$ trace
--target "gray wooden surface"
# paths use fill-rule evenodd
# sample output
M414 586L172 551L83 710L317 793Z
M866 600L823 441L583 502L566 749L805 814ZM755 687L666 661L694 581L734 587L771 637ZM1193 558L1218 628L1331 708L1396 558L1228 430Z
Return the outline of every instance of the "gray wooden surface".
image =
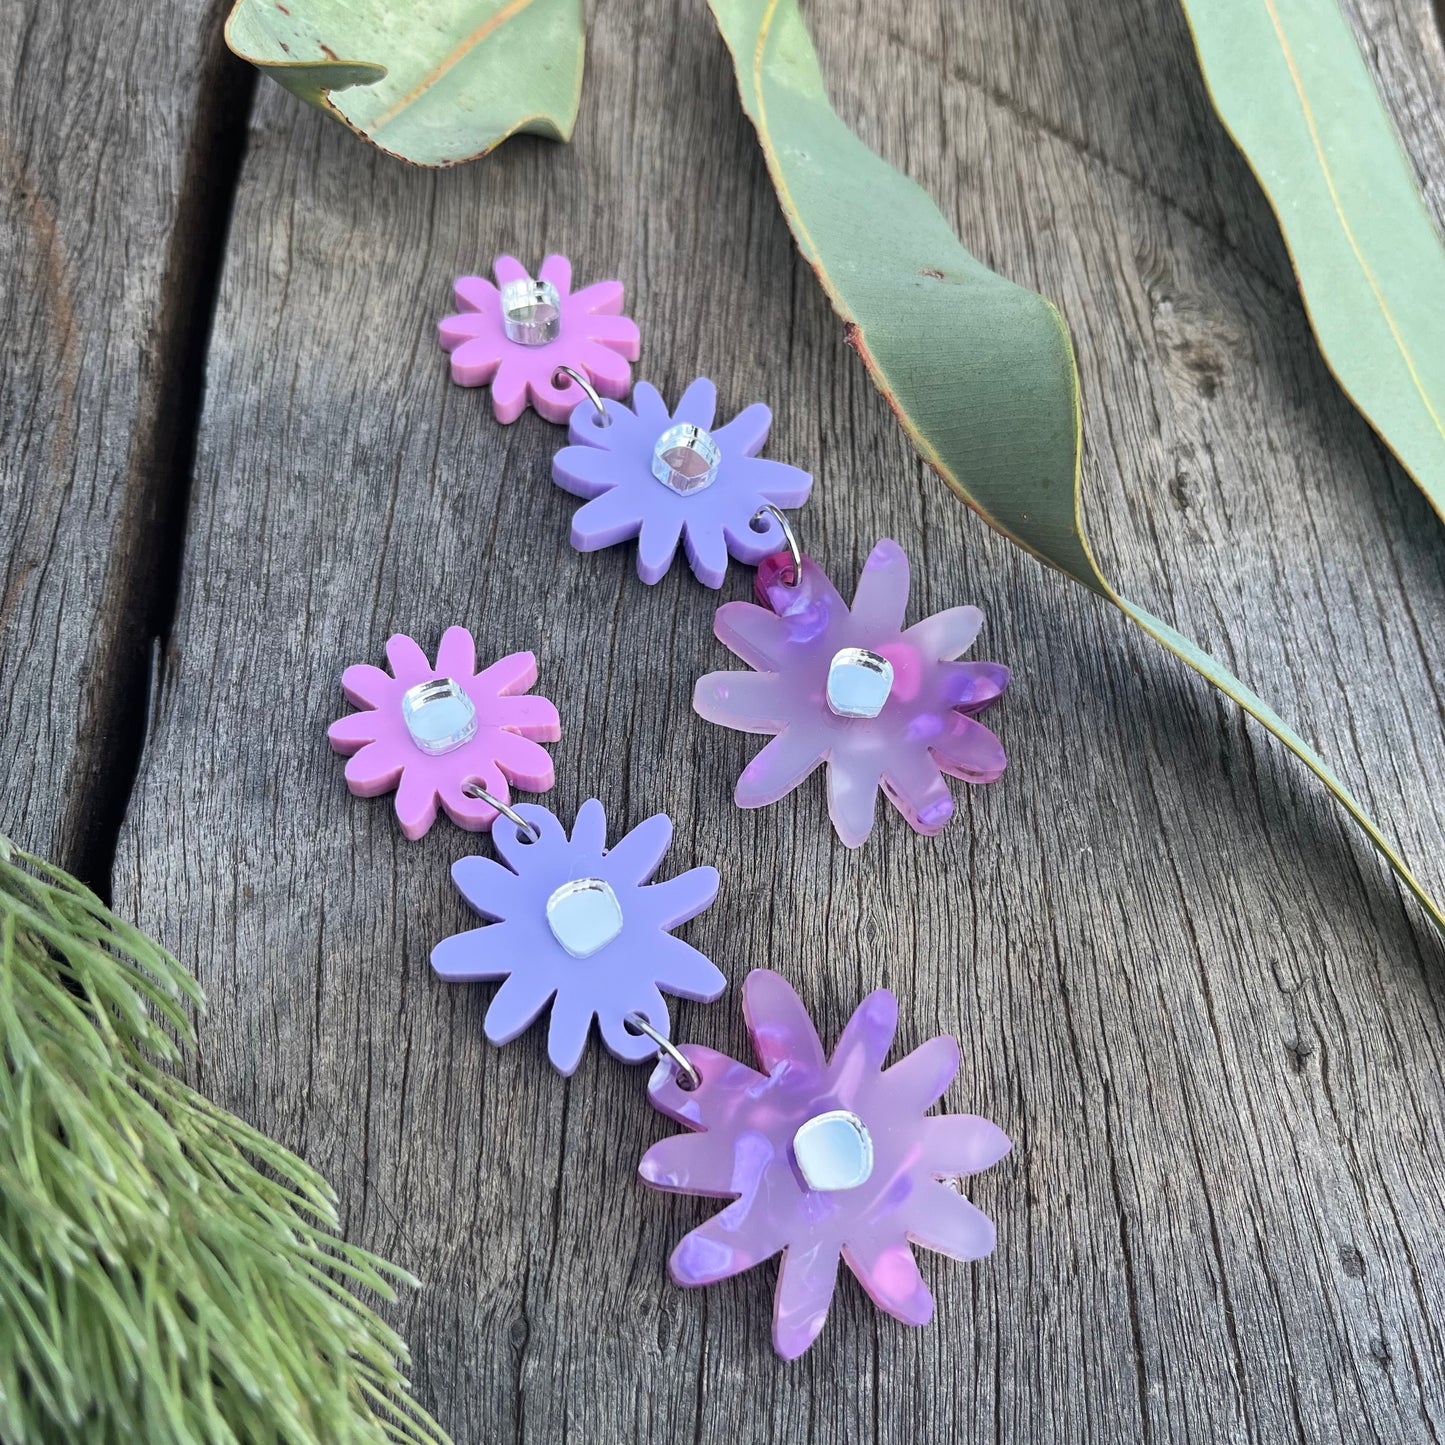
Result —
M77 863L198 972L212 1001L193 1075L212 1096L301 1151L337 1184L349 1233L420 1273L428 1287L389 1311L414 1346L416 1387L460 1442L634 1441L1438 1442L1445 1433L1445 1165L1441 1164L1445 949L1309 776L1239 713L1102 606L989 535L912 456L789 242L702 0L597 5L578 136L568 149L519 139L480 166L423 174L380 158L267 83L256 90L222 257L223 206L186 200L198 169L221 186L248 88L215 51L214 20L187 6L118 43L77 8L27 0L8 33L32 36L10 79L3 152L29 180L4 241L29 269L4 301L4 829ZM867 141L929 188L977 255L1060 302L1074 332L1084 382L1088 520L1122 588L1220 655L1337 764L1438 897L1445 889L1444 532L1318 361L1269 210L1208 108L1180 13L1166 0L897 0L808 7L839 110ZM480 1036L489 989L437 984L428 949L467 921L446 868L481 842L440 823L421 844L403 840L386 803L352 799L323 730L344 709L337 674L402 629L431 646L450 622L471 626L485 655L531 647L564 720L551 807L601 797L616 828L665 809L678 823L670 867L717 864L722 897L686 934L737 982L756 964L782 968L831 1036L878 982L901 995L900 1048L953 1031L966 1062L946 1105L998 1119L1018 1148L970 1191L999 1224L998 1254L975 1267L924 1257L939 1320L918 1333L883 1318L844 1280L827 1332L803 1362L781 1365L768 1348L772 1267L697 1294L667 1284L667 1251L711 1206L642 1190L632 1163L667 1127L645 1104L642 1076L594 1050L570 1082L550 1073L540 1033L495 1051ZM642 375L672 394L699 372L716 378L725 410L766 398L778 416L768 453L814 470L805 545L840 580L887 534L914 556L914 615L971 600L988 614L981 654L1009 663L1017 680L994 719L1014 762L998 786L966 790L950 833L924 841L890 815L856 854L835 843L818 781L769 811L738 813L730 786L754 744L692 715L692 680L730 660L710 632L716 598L680 571L645 589L627 548L580 558L566 544L572 502L547 481L560 433L532 415L500 429L483 393L453 389L433 334L454 274L555 248L587 277L622 276L643 335ZM1428 0L1369 0L1353 14L1438 218L1445 213L1445 58ZM678 1032L733 1052L747 1048L734 989L716 1006L681 1005ZM75 279L73 354L58 345L57 255ZM134 658L150 644L152 697L138 772L128 764L146 704ZM95 90L100 135L55 107ZM210 334L192 315L215 287ZM141 463L167 437L160 477Z

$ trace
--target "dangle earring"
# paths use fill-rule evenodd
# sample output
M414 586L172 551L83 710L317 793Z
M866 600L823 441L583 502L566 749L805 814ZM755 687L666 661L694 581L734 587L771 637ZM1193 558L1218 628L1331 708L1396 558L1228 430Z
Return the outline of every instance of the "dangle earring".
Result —
M826 761L829 814L840 838L851 849L863 844L872 829L879 787L917 833L935 836L954 815L947 777L988 784L1003 774L1007 759L1000 741L974 716L996 702L1009 683L1009 669L997 663L955 661L974 643L983 615L975 606L955 607L904 628L910 581L907 554L889 538L878 542L867 559L850 607L812 558L803 555L790 526L780 516L788 550L762 560L754 583L759 604L728 601L716 612L715 634L751 671L714 672L697 681L693 707L704 719L741 732L773 735L741 773L734 796L739 808L756 808L778 801L797 787Z

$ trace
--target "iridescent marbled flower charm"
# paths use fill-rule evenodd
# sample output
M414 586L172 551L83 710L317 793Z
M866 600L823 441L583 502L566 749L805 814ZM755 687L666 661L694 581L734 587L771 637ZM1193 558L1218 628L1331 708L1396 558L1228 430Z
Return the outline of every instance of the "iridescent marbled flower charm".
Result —
M639 333L635 322L621 315L624 289L619 281L605 281L571 292L571 262L559 255L548 255L534 280L517 259L503 255L494 262L495 285L475 275L457 279L454 290L461 311L439 322L440 344L451 353L452 380L467 387L491 385L494 414L501 423L515 422L529 402L549 422L564 423L585 394L573 380L559 375L559 368L570 367L586 377L603 397L625 398L631 381L630 363L639 357Z
M363 710L338 719L327 731L333 750L349 756L344 775L353 795L372 798L396 789L396 815L407 838L418 839L430 829L440 806L461 828L477 832L491 825L498 811L473 793L479 786L506 803L511 783L534 793L550 789L555 779L552 759L539 743L560 738L558 713L553 703L539 696L521 696L537 682L537 662L530 652L511 654L478 673L473 638L465 628L451 627L443 634L434 668L416 642L399 633L388 640L386 649L391 672L364 663L347 667L341 678L347 699Z
M595 1016L607 1049L627 1063L656 1058L659 1045L628 1027L629 1014L641 1015L661 1039L669 1036L669 1015L662 991L697 1001L714 1001L725 989L725 976L705 956L669 932L704 911L716 898L720 875L711 867L698 867L664 882L648 883L672 841L672 822L662 814L646 820L608 848L604 807L594 799L580 807L570 838L554 814L537 805L517 805L517 817L535 831L532 838L507 817L496 820L491 836L503 862L475 856L458 860L451 874L469 905L491 924L443 940L432 952L432 965L442 978L456 982L504 980L487 1011L484 1027L487 1039L500 1046L521 1035L551 1002L548 1054L557 1071L569 1076L578 1067Z
M1007 766L1004 750L995 735L972 716L997 700L1008 684L1009 670L996 663L954 661L972 644L983 620L975 607L955 607L902 630L909 592L909 562L897 542L882 540L867 559L850 608L815 563L804 556L799 579L784 553L760 564L754 590L767 605L727 602L716 612L715 633L754 672L716 672L697 682L693 707L707 720L745 732L776 735L742 771L735 794L738 807L751 808L774 803L798 786L823 762L827 761L829 813L841 839L847 847L858 847L871 832L879 786L918 833L937 834L954 814L954 803L944 775L976 783L994 782Z
M996 1235L990 1220L945 1181L990 1168L1012 1147L1000 1128L978 1116L926 1114L959 1072L959 1045L950 1037L935 1037L885 1070L898 1019L897 999L886 988L875 991L855 1011L829 1060L800 998L780 975L757 969L743 983L743 1008L761 1072L706 1048L685 1044L680 1050L701 1081L688 1091L670 1059L658 1063L648 1093L660 1112L698 1132L665 1139L647 1151L638 1169L644 1182L659 1189L735 1201L685 1237L672 1254L668 1271L679 1286L707 1285L735 1275L783 1251L775 1296L773 1344L783 1359L797 1358L812 1344L826 1321L841 1259L878 1307L911 1326L929 1323L935 1306L909 1246L914 1243L964 1261L990 1254Z
M687 388L673 413L653 386L637 383L630 408L614 401L605 404L605 417L592 407L579 407L572 413L568 446L556 453L552 478L564 490L590 500L574 514L571 541L575 548L586 553L638 537L638 575L651 586L668 572L680 540L697 579L715 590L723 584L729 555L751 567L783 546L783 535L777 520L758 513L767 505L790 509L806 502L813 479L792 466L758 457L771 425L771 412L761 403L750 405L729 423L715 429L716 389L711 380L697 379Z

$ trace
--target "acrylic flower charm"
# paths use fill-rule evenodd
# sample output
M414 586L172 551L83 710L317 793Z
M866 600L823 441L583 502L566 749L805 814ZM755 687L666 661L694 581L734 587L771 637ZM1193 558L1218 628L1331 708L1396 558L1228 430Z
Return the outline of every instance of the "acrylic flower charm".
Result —
M937 834L955 812L946 776L982 784L999 778L1007 762L997 737L973 716L997 700L1008 684L1009 669L995 663L954 661L972 644L983 620L976 607L955 607L902 630L910 587L908 559L895 541L883 540L870 553L850 608L815 563L805 556L796 587L787 555L771 557L760 565L754 588L768 606L730 601L717 611L714 628L720 640L755 671L710 673L696 684L693 706L703 718L743 732L775 735L742 771L735 794L738 807L770 805L793 790L826 760L829 814L844 845L858 847L871 832L879 786L918 833Z
M523 696L538 680L534 654L516 652L477 673L474 640L466 629L452 626L442 636L435 667L415 641L398 633L385 646L391 672L364 663L348 667L341 677L345 695L362 710L339 719L327 731L333 749L349 757L344 776L353 795L372 798L396 789L396 814L407 838L418 839L430 829L440 806L456 824L470 831L482 831L498 817L497 810L471 793L477 785L505 803L512 785L534 792L549 790L555 780L552 759L539 743L560 738L556 706L541 696Z
M635 322L621 315L624 289L619 281L597 282L573 293L571 264L564 256L548 255L534 280L517 259L503 255L494 261L495 285L477 276L460 277L453 288L461 311L439 322L440 344L451 353L452 380L467 387L491 385L494 414L501 423L515 422L529 402L550 422L564 423L585 395L572 379L557 374L565 365L585 376L603 397L625 398L631 382L630 363L639 357L639 333Z
M491 924L444 940L432 951L432 966L442 978L455 982L503 980L485 1016L485 1036L498 1046L519 1037L551 1002L548 1049L551 1062L565 1076L577 1069L595 1017L608 1050L627 1063L654 1059L658 1045L627 1025L629 1014L640 1014L663 1038L669 1037L669 1015L662 991L697 1001L712 1001L722 994L726 978L712 962L669 931L702 913L716 898L720 876L712 867L699 867L662 882L649 883L671 842L672 823L664 814L649 818L608 848L604 807L593 799L580 808L570 838L554 815L537 805L517 805L518 815L537 832L535 842L505 817L494 824L491 837L503 861L467 856L453 865L452 878L470 906Z
M644 1182L659 1189L735 1201L683 1239L670 1257L669 1272L679 1286L711 1285L783 1252L775 1294L773 1346L787 1360L801 1355L823 1329L842 1260L878 1307L909 1325L927 1324L935 1308L909 1245L919 1244L962 1261L990 1254L996 1235L990 1220L946 1182L988 1169L1008 1152L1011 1143L997 1126L977 1116L927 1113L959 1072L960 1052L953 1038L936 1036L890 1067L883 1068L897 1026L898 1001L886 988L873 993L857 1008L828 1060L802 1001L780 974L757 969L744 981L743 1008L761 1072L696 1044L680 1048L701 1078L695 1089L685 1091L670 1060L658 1063L648 1094L660 1112L698 1132L665 1139L648 1150L638 1169Z
M811 491L812 477L795 467L758 457L772 423L769 408L757 402L729 422L715 429L716 389L711 380L694 380L671 413L655 387L639 382L633 393L631 409L617 402L606 403L606 420L591 406L572 412L568 446L556 453L552 476L559 487L589 500L574 515L571 539L576 550L589 552L638 538L638 575L650 586L667 574L680 540L696 577L710 588L722 586L729 555L751 567L783 546L782 531L775 518L757 516L765 504L787 509L803 505Z

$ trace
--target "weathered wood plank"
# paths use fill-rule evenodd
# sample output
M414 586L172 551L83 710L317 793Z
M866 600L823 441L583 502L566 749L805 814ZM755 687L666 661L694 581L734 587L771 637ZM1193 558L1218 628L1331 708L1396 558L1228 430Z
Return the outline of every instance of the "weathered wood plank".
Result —
M418 1386L462 1441L654 1440L1425 1441L1442 1433L1441 948L1340 816L1278 748L1113 614L983 531L911 455L791 248L701 5L599 6L576 144L511 143L485 164L439 175L405 171L267 89L250 143L217 318L174 649L118 861L117 900L198 968L212 1000L198 1073L207 1091L305 1153L339 1184L352 1235L403 1260L429 1287L393 1312L415 1345ZM1266 206L1208 109L1178 12L1146 1L957 7L895 3L814 12L840 109L869 141L931 189L979 255L1064 305L1084 368L1090 518L1125 588L1224 656L1341 766L1435 889L1445 889L1439 679L1445 672L1440 528L1319 364ZM947 1103L998 1118L1019 1146L972 1194L1000 1222L1000 1252L981 1268L928 1260L940 1319L921 1333L879 1318L847 1282L820 1346L789 1368L767 1348L772 1269L686 1296L665 1281L667 1250L708 1206L643 1192L629 1165L665 1128L646 1107L641 1076L594 1054L569 1083L550 1074L539 1034L495 1052L480 1037L488 989L439 986L426 965L432 943L466 923L446 867L483 843L443 826L408 845L383 804L351 799L323 731L343 707L336 674L402 629L431 644L459 620L491 655L531 646L564 719L551 807L601 796L619 829L663 808L678 822L672 867L718 863L723 896L688 932L734 979L766 962L790 973L831 1035L878 981L902 996L901 1047L944 1028L963 1040L965 1071ZM550 247L626 282L645 342L640 372L672 394L700 370L717 377L727 409L766 397L778 413L770 454L815 468L819 484L802 520L808 549L845 580L881 534L900 538L916 560L914 615L970 599L987 609L986 651L1017 670L998 722L1015 764L1000 786L966 793L956 829L928 842L889 819L856 855L835 844L817 785L763 814L740 815L729 796L749 746L691 715L691 681L726 660L710 633L715 599L681 573L644 589L626 549L579 558L565 544L572 503L546 481L560 433L533 417L499 429L483 394L453 390L431 336L452 276L505 249L534 260ZM735 988L719 1006L679 1008L681 1034L743 1050Z
M251 78L219 46L219 6L207 0L157 7L97 7L9 0L0 11L0 32L7 36L0 81L0 370L0 777L0 831L102 883L144 728L147 655L169 603L184 514L184 474L199 385L207 303Z

